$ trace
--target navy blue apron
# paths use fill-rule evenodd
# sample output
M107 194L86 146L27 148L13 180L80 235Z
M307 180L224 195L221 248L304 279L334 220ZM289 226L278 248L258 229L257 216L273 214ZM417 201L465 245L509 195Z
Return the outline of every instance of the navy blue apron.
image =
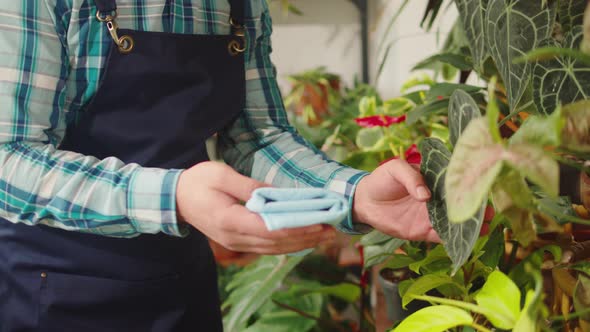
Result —
M222 331L215 262L205 236L193 229L187 238L178 238L162 234L141 236L130 239L120 239L60 230L44 226L27 226L0 219L0 331L74 331L78 332L107 331L200 331L209 332ZM204 140L233 122L243 108L245 95L244 38L244 0L231 0L232 31L230 35L194 35L136 31L117 29L115 16L116 0L96 0L101 19L113 34L113 42L100 88L90 104L69 127L60 149L103 158L114 156L128 163L137 163L143 166L183 169L208 160Z

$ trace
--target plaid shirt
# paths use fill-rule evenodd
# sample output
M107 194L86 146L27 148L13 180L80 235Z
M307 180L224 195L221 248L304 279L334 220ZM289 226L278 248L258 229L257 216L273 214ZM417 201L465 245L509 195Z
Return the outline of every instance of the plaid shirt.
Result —
M64 229L120 237L132 237L144 233L164 232L178 237L184 232L177 224L175 206L175 187L181 170L145 168L135 164L125 164L116 158L98 159L58 149L66 128L86 106L98 89L109 49L113 43L104 24L96 21L94 0L0 0L0 190L0 216L12 222L20 222L32 225L41 224ZM249 48L246 55L246 104L242 115L226 133L235 144L224 147L221 152L226 162L242 173L278 187L322 187L351 197L355 186L365 173L351 169L329 160L302 139L288 123L270 56L271 19L265 0L245 0L246 4L246 22ZM229 3L225 0L118 0L118 24L122 28L190 34L229 34ZM352 230L352 225L350 218L342 225L344 230Z

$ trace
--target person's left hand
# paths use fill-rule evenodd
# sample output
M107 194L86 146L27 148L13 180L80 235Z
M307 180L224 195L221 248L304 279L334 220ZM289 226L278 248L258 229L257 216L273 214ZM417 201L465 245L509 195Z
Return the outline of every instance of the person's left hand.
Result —
M420 241L440 242L440 239L430 224L426 203L430 199L431 194L424 182L423 178L419 171L405 161L396 159L382 165L369 175L363 178L358 185L354 196L353 211L353 219L357 222L365 223L382 232L397 238Z

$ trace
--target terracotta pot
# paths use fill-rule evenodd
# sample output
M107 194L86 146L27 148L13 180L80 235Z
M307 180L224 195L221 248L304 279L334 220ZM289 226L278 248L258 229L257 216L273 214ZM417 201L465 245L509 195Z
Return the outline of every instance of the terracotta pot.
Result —
M314 85L306 84L301 98L296 105L295 111L297 115L301 116L308 105L312 108L315 115L315 119L310 118L308 121L308 125L313 126L321 123L325 117L329 115L329 88L333 91L340 91L340 81L336 79L330 81L330 86L329 87L323 84Z

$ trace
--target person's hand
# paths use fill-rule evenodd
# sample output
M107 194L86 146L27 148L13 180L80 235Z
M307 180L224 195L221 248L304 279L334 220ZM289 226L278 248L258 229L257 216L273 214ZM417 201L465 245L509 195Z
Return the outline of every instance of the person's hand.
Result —
M220 163L212 162L201 163L182 173L177 186L177 212L180 220L188 223L216 242L233 251L272 255L297 252L306 249L315 247L324 242L331 242L335 237L335 230L330 226L317 225L301 228L269 232L260 216L246 209L241 203L248 200L255 189L267 186L262 183L241 175L228 166Z
M382 165L371 174L363 178L358 185L354 196L353 217L355 221L367 224L382 232L397 238L435 242L440 242L440 239L430 224L426 203L430 199L431 194L424 182L422 175L413 166L402 160L396 159Z

